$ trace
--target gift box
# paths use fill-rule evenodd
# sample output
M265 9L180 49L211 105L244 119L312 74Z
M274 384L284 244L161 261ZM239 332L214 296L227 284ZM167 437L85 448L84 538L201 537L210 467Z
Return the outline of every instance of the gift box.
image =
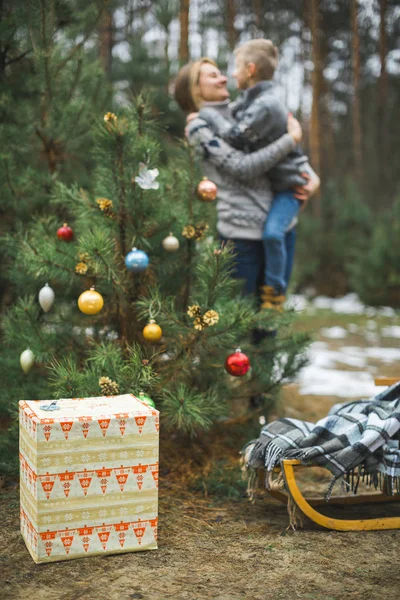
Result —
M45 401L19 401L20 431L20 498L21 532L33 560L37 563L58 561L88 556L157 549L158 481L159 412L148 406L133 395L128 394L112 397L102 397Z

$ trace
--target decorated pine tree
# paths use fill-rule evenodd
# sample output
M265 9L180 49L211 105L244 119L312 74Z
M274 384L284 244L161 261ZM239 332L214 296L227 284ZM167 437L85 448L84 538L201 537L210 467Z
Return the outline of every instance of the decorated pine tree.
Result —
M116 114L108 112L98 121L93 134L93 191L56 182L46 215L36 218L22 237L12 243L17 247L18 281L24 273L26 283L15 306L8 312L4 325L9 360L19 371L19 378L49 380L52 397L80 397L129 393L152 399L161 411L163 427L193 435L207 429L217 420L228 416L232 399L241 397L246 407L250 396L263 393L266 400L279 389L280 382L294 374L303 360L304 337L291 334L288 325L290 315L279 316L257 311L253 301L240 295L240 284L232 278L233 253L229 245L222 249L214 232L215 185L204 180L196 165L192 150L183 144L178 155L163 168L159 161L159 145L148 99L140 95L128 111ZM250 332L257 327L278 330L278 336L268 336L262 344L252 346ZM29 396L37 397L34 383Z
M47 214L53 188L59 180L65 183L77 182L90 187L91 158L89 154L91 143L90 131L93 123L103 110L111 92L97 58L98 23L108 0L31 0L24 2L7 0L0 3L0 134L2 142L0 152L0 182L1 190L0 225L0 317L17 296L36 291L35 284L19 268L15 258L20 244L9 243L8 232L14 242L22 239L27 224L35 214ZM0 421L5 424L17 406L10 398L41 396L47 393L47 379L39 373L29 379L16 377L15 365L8 352L0 332L0 360L3 376L3 384L0 396ZM0 442L0 453L10 437L2 434ZM7 468L10 453L6 452L5 466L0 459L0 470ZM17 438L16 428L11 435Z

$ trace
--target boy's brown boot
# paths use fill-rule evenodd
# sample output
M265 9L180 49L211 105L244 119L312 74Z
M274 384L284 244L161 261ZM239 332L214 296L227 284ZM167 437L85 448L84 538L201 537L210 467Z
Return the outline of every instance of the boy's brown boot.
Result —
M283 305L285 300L285 296L279 293L271 286L265 286L267 285L261 287L261 294L260 294L262 302L260 309L270 309L275 310L279 312L283 312Z

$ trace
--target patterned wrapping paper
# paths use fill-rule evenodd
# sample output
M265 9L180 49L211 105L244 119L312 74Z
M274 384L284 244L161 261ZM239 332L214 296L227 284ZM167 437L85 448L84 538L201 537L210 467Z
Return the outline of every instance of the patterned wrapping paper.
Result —
M51 401L19 401L20 429L20 498L21 532L33 560L38 563L66 560L85 556L157 549L159 411L146 405L132 394L118 396L57 400L58 410L50 411L43 410Z

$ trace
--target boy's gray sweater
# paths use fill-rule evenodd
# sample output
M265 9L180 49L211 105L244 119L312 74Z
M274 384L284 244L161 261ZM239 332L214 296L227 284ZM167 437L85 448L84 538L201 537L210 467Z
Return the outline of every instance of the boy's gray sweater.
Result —
M220 235L229 239L261 240L263 229L271 203L272 195L269 181L266 174L269 170L276 165L295 148L295 143L292 137L287 133L272 144L255 152L247 154L233 148L216 135L204 120L197 118L190 122L187 128L187 132L189 143L196 148L202 162L203 173L218 186L217 205L217 228ZM227 102L208 104L225 119L232 120Z
M200 110L200 117L206 121L217 135L221 137L231 145L246 152L252 152L266 146L275 141L287 132L288 111L277 96L275 84L271 81L262 81L247 90L241 93L239 98L229 106L235 119L234 124L226 120L221 113L215 111L209 107L205 107ZM301 176L301 172L308 171L308 160L298 145L293 151L268 172L268 177L274 192L284 191L292 188L297 185L302 185L306 182Z

